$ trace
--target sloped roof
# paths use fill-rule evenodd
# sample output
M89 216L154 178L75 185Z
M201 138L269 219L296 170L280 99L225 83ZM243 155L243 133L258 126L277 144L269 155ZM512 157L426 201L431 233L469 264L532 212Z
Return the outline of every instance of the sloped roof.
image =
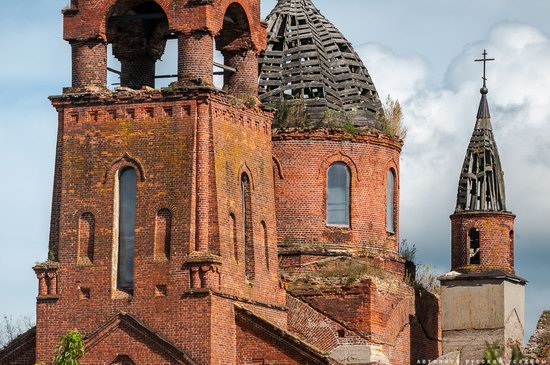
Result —
M33 353L36 345L36 327L33 327L28 330L17 337L12 341L8 345L2 349L0 349L0 364L8 363L8 361L18 359L21 355L21 354L31 350Z
M115 328L124 328L132 333L141 335L151 341L159 349L161 349L163 354L171 359L175 364L188 365L197 365L197 363L182 350L168 340L164 338L155 331L128 313L120 312L104 323L92 333L85 338L85 344L87 351L91 350L94 346L103 340L107 334L111 333Z
M381 106L377 91L367 70L357 53L338 29L323 16L310 0L279 0L276 6L266 19L268 26L268 43L265 55L260 61L260 97L263 102L279 103L284 99L304 99L309 116L317 123L322 119L327 109L337 112L344 112L352 115L356 125L360 126L371 125L377 112Z
M306 358L314 364L338 365L342 363L330 358L320 350L312 345L305 342L300 338L258 315L249 309L242 306L236 305L235 308L235 312L236 318L244 321L253 326L254 329L267 335L274 338L285 345L285 348L290 349L294 352L298 353Z
M485 86L481 91L481 98L474 130L468 147L460 176L457 198L456 212L467 211L506 211L504 176L496 142L493 133L491 118L487 96L488 91Z

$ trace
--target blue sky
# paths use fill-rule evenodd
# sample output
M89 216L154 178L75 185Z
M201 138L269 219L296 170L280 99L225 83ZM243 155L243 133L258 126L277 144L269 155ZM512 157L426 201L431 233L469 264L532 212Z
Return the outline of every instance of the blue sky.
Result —
M489 96L497 139L506 175L508 207L517 214L516 266L518 274L530 280L527 290L527 334L531 333L542 310L550 307L549 261L550 257L550 158L550 109L548 104L550 84L550 1L540 0L316 0L316 5L353 43L367 66L382 97L389 94L401 101L405 111L409 134L402 158L401 201L401 235L419 248L419 261L434 265L439 273L449 269L450 234L449 215L454 208L458 176L473 125L479 99L481 66L472 62L485 47L498 60L489 67ZM46 258L49 223L57 117L47 98L70 84L70 48L62 39L61 9L67 0L20 0L4 7L0 15L0 53L2 57L0 73L0 243L2 250L0 257L0 314L19 316L33 313L37 284L31 265ZM172 43L159 66L159 73L175 73L176 61ZM275 0L262 1L262 11L264 15L275 5Z

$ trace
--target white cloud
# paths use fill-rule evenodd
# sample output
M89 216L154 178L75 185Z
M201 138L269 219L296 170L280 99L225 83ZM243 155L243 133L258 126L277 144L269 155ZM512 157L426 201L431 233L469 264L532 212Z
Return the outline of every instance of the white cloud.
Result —
M398 56L390 49L379 44L369 43L357 50L362 59L364 60L370 72L381 98L385 98L388 94L402 102L408 101L413 96L418 94L425 86L425 82L429 74L429 66L420 56L416 55Z
M409 132L402 158L401 185L401 235L418 245L422 262L437 262L439 271L449 269L450 233L449 215L454 209L459 173L475 121L480 95L482 65L473 60L481 57L482 49L487 49L490 56L497 59L488 66L489 99L496 139L505 172L508 208L518 215L516 225L517 239L516 254L521 264L517 267L519 275L533 276L533 285L542 285L536 272L547 270L546 266L525 258L547 255L550 209L550 109L549 105L550 73L550 39L535 27L521 23L503 22L494 26L483 40L467 45L449 66L442 85L433 88L428 81L429 68L427 62L416 56L396 54L389 49L376 45L368 45L358 51L366 62L381 95L389 94L400 99L405 113ZM527 300L528 334L532 329L541 306L539 302Z

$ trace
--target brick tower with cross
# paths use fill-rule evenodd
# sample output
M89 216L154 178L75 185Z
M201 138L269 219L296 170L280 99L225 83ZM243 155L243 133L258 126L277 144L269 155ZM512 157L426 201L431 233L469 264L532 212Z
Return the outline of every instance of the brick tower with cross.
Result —
M483 51L483 59L475 60L483 63L483 84L476 122L460 176L455 213L451 217L451 272L439 278L442 286L441 298L442 304L443 353L460 350L462 360L482 360L487 343L496 344L504 348L509 356L511 346L522 344L524 331L524 292L526 281L515 275L514 260L514 225L515 215L506 209L504 175L493 131L489 107L486 68L487 62L495 60L487 58L487 52Z

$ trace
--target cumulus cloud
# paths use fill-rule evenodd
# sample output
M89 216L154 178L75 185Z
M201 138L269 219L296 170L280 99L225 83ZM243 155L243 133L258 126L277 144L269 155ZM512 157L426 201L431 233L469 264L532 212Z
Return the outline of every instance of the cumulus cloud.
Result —
M375 44L365 46L358 51L366 62L381 95L390 94L400 100L404 109L409 132L403 156L402 219L406 231L410 229L412 235L417 230L425 232L433 225L430 218L420 223L416 214L417 210L428 207L437 211L424 213L445 216L452 212L460 168L468 141L475 121L481 83L481 64L473 62L485 48L498 60L489 65L488 74L490 92L489 96L497 141L501 151L508 187L509 207L524 217L519 228L538 237L546 236L541 220L550 216L550 206L540 204L550 193L550 184L545 184L545 179L550 177L550 162L545 158L550 150L550 111L548 107L547 90L550 85L550 39L539 30L529 25L507 22L493 27L486 38L465 47L450 65L443 83L438 89L428 84L429 63L416 55L398 55L391 50ZM439 244L446 241L444 236L442 240L428 240L428 244ZM537 213L532 214L536 205Z
M533 278L533 286L545 285L537 273L546 270L546 265L531 258L548 254L550 200L550 110L548 102L550 84L550 39L535 27L521 23L503 22L493 27L484 39L468 45L456 57L449 66L442 84L437 87L431 86L428 79L429 63L415 55L400 55L387 48L376 45L367 45L358 51L365 61L381 95L391 94L401 100L409 132L402 158L401 185L401 228L402 236L417 244L420 249L420 260L435 263L439 272L449 270L450 240L450 226L448 216L454 209L458 179L464 156L474 126L480 95L482 65L472 61L480 57L484 48L497 60L488 66L489 98L496 138L505 172L508 208L518 215L516 224L517 240L516 253L518 274ZM528 333L533 327L537 316L550 299L548 295L542 299L527 300Z

